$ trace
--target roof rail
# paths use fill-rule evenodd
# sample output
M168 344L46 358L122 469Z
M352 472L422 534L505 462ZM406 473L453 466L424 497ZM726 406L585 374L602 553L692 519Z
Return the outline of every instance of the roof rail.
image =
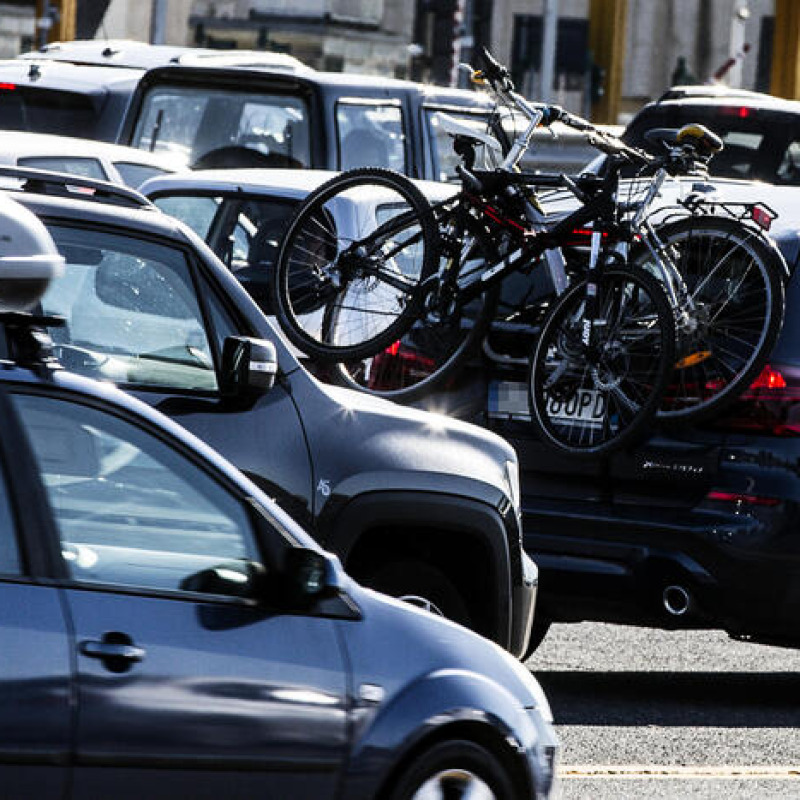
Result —
M64 173L26 167L0 166L0 178L9 178L23 181L22 187L5 186L0 181L0 190L14 190L18 188L26 192L71 197L78 199L136 208L150 208L154 206L144 195L133 189L104 181Z

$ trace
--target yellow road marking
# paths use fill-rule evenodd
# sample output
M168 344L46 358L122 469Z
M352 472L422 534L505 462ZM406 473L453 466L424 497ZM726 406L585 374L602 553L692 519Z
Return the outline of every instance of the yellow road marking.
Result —
M731 766L717 765L713 766L653 765L563 765L558 767L558 773L561 779L600 778L668 778L691 779L764 779L775 780L800 779L800 765L780 766Z

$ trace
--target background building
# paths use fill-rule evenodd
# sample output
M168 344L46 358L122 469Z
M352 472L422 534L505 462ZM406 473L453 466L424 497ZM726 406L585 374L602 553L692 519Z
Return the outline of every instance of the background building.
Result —
M542 85L542 53L548 8L555 13L556 40L548 98L578 112L591 113L600 121L619 121L675 82L706 81L728 65L721 80L729 84L764 91L774 89L792 97L800 88L800 0L35 0L0 1L0 56L9 57L34 46L48 32L37 26L45 9L72 9L76 38L149 38L154 17L160 8L162 41L168 44L287 51L316 68L412 78L443 84L461 82L456 67L459 61L472 62L475 50L484 44L510 68L519 87L532 99L548 95ZM772 73L774 40L791 56L781 60L782 82ZM786 26L799 29L789 36L781 32ZM776 8L781 20L775 39ZM55 26L50 31L51 40L60 29Z

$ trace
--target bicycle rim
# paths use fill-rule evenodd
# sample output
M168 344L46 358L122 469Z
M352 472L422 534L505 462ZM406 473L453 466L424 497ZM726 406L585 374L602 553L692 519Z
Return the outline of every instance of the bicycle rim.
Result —
M337 363L335 367L335 377L340 383L367 393L399 401L418 399L439 387L465 363L483 337L496 307L500 287L496 286L462 306L456 306L448 313L422 312L407 332L374 357ZM482 272L485 267L485 258L477 242L465 253L458 275L465 276ZM335 326L335 314L331 313L328 324ZM442 260L452 256L445 251L440 254ZM464 236L458 236L459 245L464 241Z
M365 358L376 354L399 337L411 326L421 306L420 285L435 267L435 228L426 199L410 180L389 170L365 169L346 172L316 190L305 201L290 224L282 244L274 277L273 292L276 317L290 340L312 358L323 361ZM334 318L336 325L324 324Z
M697 310L689 321L692 329L679 332L676 359L659 412L660 419L677 422L698 421L716 412L746 389L764 366L782 325L784 309L784 265L779 252L754 232L732 220L711 218L690 218L658 231L659 236L664 243L663 254L670 258L680 274ZM652 267L650 254L639 253L635 258L638 265Z
M647 428L658 407L674 356L675 334L671 309L661 286L650 275L634 272L624 266L606 269L597 281L600 324L594 328L594 346L590 349L583 345L585 294L585 281L576 285L555 304L544 325L534 350L529 382L532 421L543 441L561 452L577 456L600 456L629 444Z

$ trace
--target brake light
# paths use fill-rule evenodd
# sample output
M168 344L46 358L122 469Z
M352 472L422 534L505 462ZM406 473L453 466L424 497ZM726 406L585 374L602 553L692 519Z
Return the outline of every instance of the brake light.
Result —
M714 422L714 426L739 432L746 432L778 436L800 436L800 368L788 366L768 364L739 399Z
M735 106L731 107L724 107L720 109L720 115L735 116L743 119L748 117L752 114L752 109L745 107L738 107Z
M769 230L773 221L775 216L771 211L760 204L758 204L752 207L751 216L755 223L764 230Z
M778 498L736 493L713 490L706 495L706 499L710 501L726 502L740 505L761 506L767 506L769 507L778 505L780 501Z
M375 390L395 390L414 384L434 371L436 364L434 360L409 347L404 347L399 340L392 344L372 359L367 382L368 388Z
M0 91L13 91L17 88L15 84L11 83L4 82L0 82Z

